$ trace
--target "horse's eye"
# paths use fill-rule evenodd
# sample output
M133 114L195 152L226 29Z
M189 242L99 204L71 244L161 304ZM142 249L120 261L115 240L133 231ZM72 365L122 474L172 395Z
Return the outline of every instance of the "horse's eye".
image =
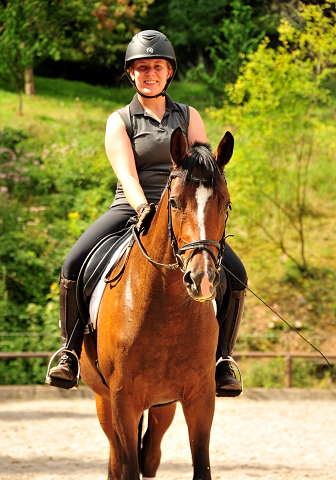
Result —
M179 208L177 201L174 197L170 197L169 201L170 205L172 208L177 209Z

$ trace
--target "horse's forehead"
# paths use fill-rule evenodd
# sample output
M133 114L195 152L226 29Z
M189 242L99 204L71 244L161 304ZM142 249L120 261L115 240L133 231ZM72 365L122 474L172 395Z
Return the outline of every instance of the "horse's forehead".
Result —
M193 176L194 180L190 178L184 185L181 178L177 177L172 186L172 194L177 194L180 196L184 197L186 201L198 200L205 199L210 200L208 199L214 200L219 197L224 200L225 198L229 197L229 193L226 184L224 180L217 183L215 187L208 184L205 177Z
M198 206L203 206L204 208L207 202L212 196L214 192L213 188L212 187L206 186L202 183L200 183L197 187L195 193L195 198Z

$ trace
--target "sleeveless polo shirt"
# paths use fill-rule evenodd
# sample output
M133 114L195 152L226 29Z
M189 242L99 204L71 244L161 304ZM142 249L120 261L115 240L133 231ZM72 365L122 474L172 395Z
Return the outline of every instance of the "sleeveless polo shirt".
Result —
M175 128L180 127L187 143L187 134L189 123L189 106L175 102L166 94L166 110L162 119L160 122L144 110L136 95L135 95L131 103L127 106L117 111L125 124L127 132L130 138L134 154L136 166L140 184L143 189L148 202L158 203L165 187L170 173L172 169L172 164L170 156L170 141L171 135ZM128 204L121 184L118 180L115 198L112 205L117 205Z

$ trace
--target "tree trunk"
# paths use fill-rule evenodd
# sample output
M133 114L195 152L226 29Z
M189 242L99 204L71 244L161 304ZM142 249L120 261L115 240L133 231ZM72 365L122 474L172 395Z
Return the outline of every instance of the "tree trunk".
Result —
M25 93L27 96L36 95L36 92L34 78L34 72L32 67L25 70L24 74L25 86Z
M203 51L201 47L199 47L197 51L197 65L202 65L204 68L204 62Z
M22 95L21 90L19 87L17 91L18 93L18 116L22 116L23 115L22 110Z

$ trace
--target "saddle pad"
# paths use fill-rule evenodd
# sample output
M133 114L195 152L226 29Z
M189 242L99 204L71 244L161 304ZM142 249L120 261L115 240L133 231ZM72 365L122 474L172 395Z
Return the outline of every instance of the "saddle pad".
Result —
M104 279L118 257L121 253L121 252L125 251L128 244L132 236L132 232L125 238L124 242L120 246L115 252L111 258L103 272L101 277L92 293L89 306L90 318L88 323L92 324L95 330L96 328L97 317L98 313L101 299L105 289L106 285Z

